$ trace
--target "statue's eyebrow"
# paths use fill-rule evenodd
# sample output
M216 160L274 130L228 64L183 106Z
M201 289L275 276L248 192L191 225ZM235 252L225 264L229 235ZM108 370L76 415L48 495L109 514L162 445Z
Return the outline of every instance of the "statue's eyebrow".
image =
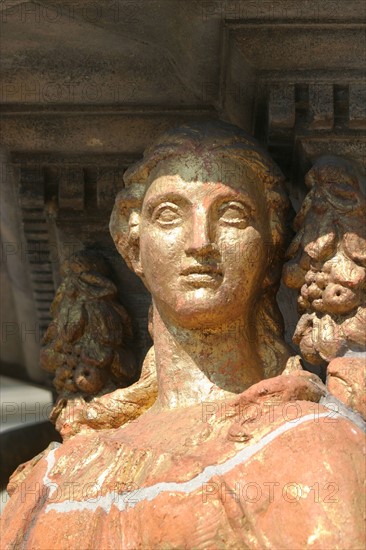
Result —
M162 203L167 202L171 202L179 204L185 203L190 205L191 201L187 198L180 194L172 192L162 192L148 199L146 202L144 200L143 208L146 208L149 213L157 206Z
M231 195L219 197L222 201L223 202L232 202L230 201L236 202L240 202L252 209L254 210L255 208L255 204L251 197L247 194L245 193L241 193L237 195Z
M251 196L245 191L238 191L234 190L226 194L224 193L218 193L217 200L223 204L226 202L238 202L243 204L247 208L253 212L255 212L257 208L255 203Z

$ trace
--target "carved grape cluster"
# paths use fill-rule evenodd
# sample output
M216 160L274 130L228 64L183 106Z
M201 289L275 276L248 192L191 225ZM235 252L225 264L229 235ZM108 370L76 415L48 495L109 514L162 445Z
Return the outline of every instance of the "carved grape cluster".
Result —
M54 374L54 385L57 391L64 394L80 393L86 395L96 395L105 388L124 387L133 381L136 373L134 358L128 346L131 335L130 320L125 310L117 301L117 288L108 277L108 268L101 256L85 250L76 254L63 265L64 279L57 292L51 308L53 319L44 336L41 354L41 364L44 369Z
M362 177L351 163L337 158L324 158L317 162L306 178L307 184L311 189L295 219L295 227L297 233L288 251L289 262L284 266L283 279L288 287L299 290L298 305L299 311L303 314L296 328L293 340L299 346L304 358L313 364L321 364L343 354L348 349L361 350L366 349L366 311L365 307L366 285L366 199L360 187Z

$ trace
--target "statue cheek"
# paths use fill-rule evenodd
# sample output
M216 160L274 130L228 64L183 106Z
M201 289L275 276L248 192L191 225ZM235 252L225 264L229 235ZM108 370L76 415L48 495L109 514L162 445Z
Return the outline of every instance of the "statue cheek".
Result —
M150 232L149 237L142 242L141 247L141 251L142 257L148 259L152 264L161 266L161 275L164 276L166 270L174 267L181 258L184 253L186 237L182 228L174 228L170 230L162 229L164 230L156 229Z
M166 241L166 239L161 236L156 234L152 235L150 233L149 238L141 240L140 261L141 268L144 274L144 282L150 291L158 286L160 287L169 277L172 270L176 264L176 259L171 240Z
M250 268L254 273L261 270L261 268L267 264L266 259L266 249L262 237L258 231L252 227L249 227L244 230L236 230L226 234L224 238L221 239L220 246L223 262L231 269L241 272Z

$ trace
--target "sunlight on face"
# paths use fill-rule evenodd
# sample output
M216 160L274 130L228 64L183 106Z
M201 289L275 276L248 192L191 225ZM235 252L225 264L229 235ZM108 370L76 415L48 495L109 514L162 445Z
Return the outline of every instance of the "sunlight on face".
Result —
M193 327L214 326L240 317L257 295L267 263L266 244L268 240L268 223L266 218L265 205L258 182L253 173L232 161L219 162L211 156L202 159L186 156L169 162L162 162L151 178L151 182L144 199L141 218L140 237L140 258L145 281L159 310L182 326Z

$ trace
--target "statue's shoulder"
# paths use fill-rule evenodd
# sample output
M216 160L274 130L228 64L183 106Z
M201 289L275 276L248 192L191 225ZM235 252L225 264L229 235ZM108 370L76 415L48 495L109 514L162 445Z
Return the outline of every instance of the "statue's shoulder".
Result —
M53 441L49 444L47 448L42 451L30 460L19 465L10 477L7 489L8 494L11 496L23 488L27 483L30 478L39 477L43 477L43 472L47 471L47 466L50 459L57 449L61 447L61 443Z
M6 510L7 512L12 502L16 502L20 500L23 503L39 500L43 496L47 500L49 492L54 490L55 484L55 479L50 479L50 471L59 476L66 467L71 468L73 463L80 462L81 455L84 460L88 459L96 448L100 446L103 435L97 432L78 435L67 441L62 444L58 442L51 442L46 449L27 462L20 464L11 476L7 488L8 494L12 497L7 505Z
M359 423L355 417L360 416L346 409L343 404L335 399L327 401L329 394L326 387L316 375L301 369L297 369L269 379L263 380L252 386L236 398L231 405L233 421L230 427L228 437L235 442L246 442L263 448L269 444L273 444L276 439L280 440L289 439L296 442L296 449L302 449L306 453L308 448L316 446L319 450L326 445L330 446L337 442L342 449L347 445L358 445L364 442L364 436L361 416Z
M316 548L361 548L360 541L364 540L363 510L365 505L363 489L365 438L361 428L334 408L330 409L320 402L324 387L316 376L303 371L262 381L239 396L236 402L237 412L227 436L239 447L231 467L222 478L209 488L213 494L217 494L229 511L229 500L233 497L236 503L235 515L244 513L247 523L254 526L253 536L259 541L265 536L273 548L302 548L312 546ZM278 529L278 525L286 525L286 529Z

